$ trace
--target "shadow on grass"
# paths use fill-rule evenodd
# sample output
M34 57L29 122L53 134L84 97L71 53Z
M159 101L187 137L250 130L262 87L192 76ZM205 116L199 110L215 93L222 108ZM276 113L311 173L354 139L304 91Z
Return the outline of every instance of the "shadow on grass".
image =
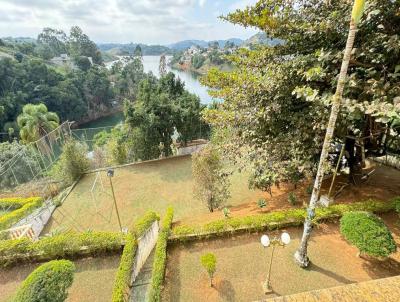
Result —
M323 268L313 263L311 263L311 265L308 269L308 270L317 272L333 279L341 283L346 284L354 283L355 281L350 280L329 270Z
M372 279L384 278L394 276L400 275L400 262L392 258L388 258L388 259L381 261L383 260L374 259L370 258L372 259L366 259L366 260L363 264L364 269Z

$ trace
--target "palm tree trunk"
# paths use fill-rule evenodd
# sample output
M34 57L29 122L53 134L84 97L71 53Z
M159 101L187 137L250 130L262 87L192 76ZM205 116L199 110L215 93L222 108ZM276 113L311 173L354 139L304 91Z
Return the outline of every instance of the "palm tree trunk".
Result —
M304 229L300 246L295 255L296 262L302 267L307 267L309 264L309 259L307 255L307 251L308 241L312 232L313 224L312 220L315 214L315 209L319 198L322 181L325 172L324 170L335 127L336 122L341 105L344 87L346 80L348 68L356 34L357 26L353 19L351 20L349 32L341 68L337 85L336 92L333 99L330 116L327 128L322 150L319 163L317 175L315 180L312 194L307 212L308 214L304 224Z

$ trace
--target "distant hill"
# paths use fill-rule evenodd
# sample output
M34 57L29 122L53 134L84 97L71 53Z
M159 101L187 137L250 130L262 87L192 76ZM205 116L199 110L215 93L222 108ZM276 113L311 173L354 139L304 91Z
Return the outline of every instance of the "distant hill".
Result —
M224 47L227 42L232 42L236 45L238 46L242 45L244 41L240 39L236 38L230 38L232 39L222 40L215 40L211 41L199 40L186 40L167 45L170 48L177 51L182 51L187 49L191 47L192 46L199 46L204 48L207 47L210 42L218 42L220 47Z
M37 41L36 39L28 37L1 37L0 39L6 42L11 43L36 43Z
M269 38L265 32L260 32L251 37L245 41L244 40L243 46L249 46L261 44L266 45L273 46L282 43L282 40L278 39L273 39Z
M168 54L172 54L172 50L166 46L158 45L151 45L132 43L127 44L113 43L100 43L96 45L102 52L107 53L114 55L128 55L133 53L137 45L141 47L143 55L155 55Z

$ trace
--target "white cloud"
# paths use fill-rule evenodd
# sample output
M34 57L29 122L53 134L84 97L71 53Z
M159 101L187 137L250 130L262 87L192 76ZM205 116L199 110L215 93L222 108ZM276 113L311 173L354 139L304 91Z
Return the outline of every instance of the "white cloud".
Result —
M258 2L258 0L240 0L231 4L229 8L233 11L233 10L242 9L246 8L248 6L252 6Z
M68 31L71 26L78 25L95 41L156 43L167 44L179 40L196 38L197 39L205 39L213 35L217 38L228 38L231 32L234 36L241 36L236 33L238 27L221 26L211 14L202 16L197 8L201 6L204 13L207 6L213 6L217 3L222 5L220 1L192 0L0 0L0 36L27 36L36 37L44 27L51 27Z

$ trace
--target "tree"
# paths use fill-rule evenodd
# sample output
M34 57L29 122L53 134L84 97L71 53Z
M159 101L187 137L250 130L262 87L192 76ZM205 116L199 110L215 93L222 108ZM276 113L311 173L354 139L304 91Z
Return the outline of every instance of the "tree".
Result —
M396 244L389 229L379 217L371 213L365 212L346 212L340 220L340 231L347 241L354 245L359 249L360 253L376 257L387 257L396 251Z
M224 19L236 24L255 27L268 34L270 38L286 42L273 45L259 45L253 50L241 49L227 58L236 67L230 73L212 69L202 82L211 88L211 95L224 100L221 104L205 111L204 118L210 123L217 138L216 142L224 158L231 160L238 169L249 168L254 180L254 187L265 188L265 184L270 185L295 181L300 177L310 177L316 174L335 88L338 78L338 71L348 35L348 19L342 17L350 15L352 7L350 2L345 0L325 1L310 0L298 2L279 0L261 0L255 5L228 15ZM397 33L400 29L400 17L395 13L399 8L400 2L386 0L382 1L370 0L365 15L358 27L359 31L349 66L349 79L344 90L344 100L336 125L334 140L343 143L349 131L362 134L369 116L393 129L393 120L400 115L400 106L396 103L400 78L394 76L400 57L400 46Z
M67 36L64 31L46 27L37 37L39 49L38 51L39 55L45 59L49 59L64 53L67 53Z
M75 266L72 261L64 260L54 260L40 266L36 269L25 279L17 293L15 300L15 302L40 302L44 301L61 302L66 301L68 294L67 290L73 284L73 275L75 271Z
M23 107L22 113L18 116L17 121L18 125L20 129L20 136L22 140L26 143L34 142L38 140L59 126L59 120L58 115L52 112L48 112L47 107L43 104L33 105L35 104L28 104Z
M199 54L196 54L192 57L191 62L193 67L197 69L203 66L204 63L206 59L203 55Z
M137 45L135 48L134 52L133 53L134 57L138 57L141 61L142 60L143 52L142 54L142 49L140 45Z
M193 154L192 159L192 170L194 181L194 194L198 199L206 204L210 212L212 212L217 208L225 201L229 198L229 184L227 174L223 170L223 164L217 150L216 150L211 146L209 145L197 153Z
M52 173L60 179L64 180L68 184L72 183L78 179L85 172L89 169L90 165L89 160L87 156L88 151L86 145L70 138L64 145L63 148L62 153L59 160L53 168Z
M77 26L73 26L70 31L70 35L69 35L67 44L69 52L72 57L77 57L82 56L91 57L94 64L102 64L103 60L102 59L101 53L94 42L90 40L90 39L87 35L83 33L82 29Z
M160 56L159 71L160 77L162 77L166 75L167 73L167 69L166 58L164 54Z
M298 264L302 267L307 267L309 264L309 260L307 254L307 249L308 241L311 235L312 229L312 220L314 216L315 208L319 199L322 182L323 177L325 173L325 168L335 127L343 97L343 93L347 75L348 67L350 63L351 55L357 30L357 26L363 14L365 4L365 0L355 0L350 23L350 27L340 72L335 95L333 97L331 111L320 158L317 174L315 179L314 186L308 210L308 215L306 218L304 225L304 230L301 243L299 248L295 254L295 258Z
M212 253L208 253L203 255L202 255L200 260L203 267L204 267L208 274L210 278L210 287L213 287L213 277L216 271L216 256Z
M84 56L79 56L74 59L75 62L78 67L79 68L83 71L88 71L90 69L91 65L91 63L88 57Z
M14 54L14 56L16 60L20 63L21 63L24 57L22 53L18 52Z

